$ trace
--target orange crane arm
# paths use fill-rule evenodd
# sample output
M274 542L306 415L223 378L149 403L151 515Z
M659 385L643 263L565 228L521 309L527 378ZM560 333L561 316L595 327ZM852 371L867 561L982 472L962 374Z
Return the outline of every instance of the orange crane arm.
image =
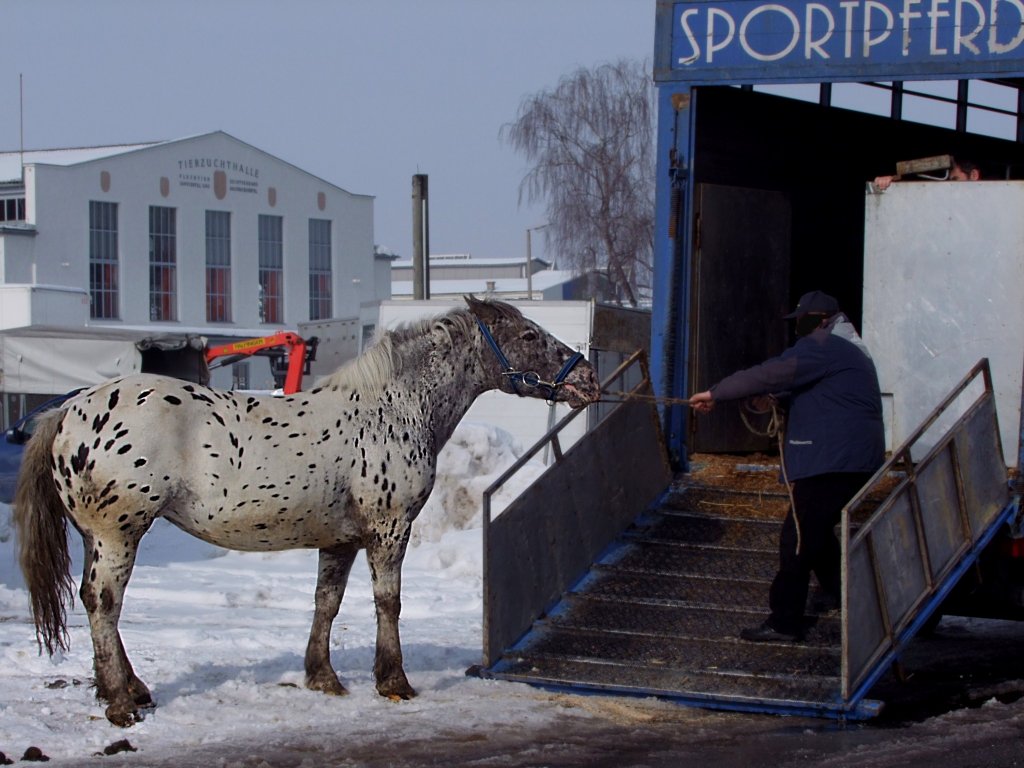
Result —
M316 337L307 340L292 332L283 331L268 336L242 340L208 348L206 352L206 360L208 364L217 358L232 357L240 358L254 355L266 350L281 347L287 348L289 361L283 390L285 394L292 394L301 390L302 377L310 360L315 359Z

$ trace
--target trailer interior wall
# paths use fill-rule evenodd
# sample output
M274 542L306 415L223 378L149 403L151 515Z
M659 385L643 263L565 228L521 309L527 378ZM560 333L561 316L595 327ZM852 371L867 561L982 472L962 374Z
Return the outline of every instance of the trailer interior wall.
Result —
M686 239L676 244L672 261L682 266L680 282L673 282L672 306L689 306L687 316L675 322L686 329L687 338L669 343L669 355L657 363L656 378L675 368L674 354L685 355L684 373L669 394L681 397L714 383L724 375L778 353L791 341L779 308L791 308L803 292L820 288L836 296L858 329L863 328L864 194L867 179L894 172L897 161L950 153L976 158L989 178L1020 173L1024 166L1024 148L1015 143L806 102L734 87L704 86L690 89L688 100L679 100L677 147L688 164L689 228L679 230ZM750 219L746 204L727 216L701 216L700 202L706 189L715 186L747 194L770 194L788 200L788 207L775 207L788 217L788 263L768 259L770 233L780 231L779 222ZM667 430L671 448L701 446L700 428L709 429L710 421L689 418L684 434ZM714 233L739 226L751 227L756 234L740 249ZM716 440L714 451L749 451L747 441L730 443ZM702 266L710 260L718 262L713 283L701 283ZM672 314L655 307L656 324ZM714 242L728 243L719 253L709 251ZM781 268L788 272L780 281L776 272ZM735 413L725 415L740 423Z
M706 183L784 192L792 201L792 270L787 305L805 291L827 286L855 322L860 321L865 182L879 175L894 173L897 161L952 153L973 158L985 168L987 178L1001 178L1008 173L1024 175L1024 148L1013 143L984 137L968 137L943 128L891 120L887 118L729 87L695 88L694 108L696 121L692 169L694 186ZM761 281L754 269L746 275L734 275L735 280Z

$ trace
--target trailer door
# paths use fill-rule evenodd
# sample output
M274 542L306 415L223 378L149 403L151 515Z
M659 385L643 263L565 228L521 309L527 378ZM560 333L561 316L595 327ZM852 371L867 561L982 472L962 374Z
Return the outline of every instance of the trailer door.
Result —
M782 351L787 345L786 327L781 318L789 309L791 204L788 195L778 191L705 184L696 187L696 227L692 287L690 392L703 390L734 371L748 367ZM772 440L749 431L739 417L739 404L727 404L698 419L691 419L690 449L697 452L738 452L761 451L771 448Z
M1022 366L1024 362L1024 303L1020 300L1024 271L1024 181L981 181L977 182L902 182L879 194L867 194L865 213L863 336L875 360L886 410L890 449L903 443L950 389L983 357L989 359L994 382L1002 445L1007 466L1016 466L1020 417ZM933 427L935 439L921 441L913 459L918 460L961 413L955 410Z

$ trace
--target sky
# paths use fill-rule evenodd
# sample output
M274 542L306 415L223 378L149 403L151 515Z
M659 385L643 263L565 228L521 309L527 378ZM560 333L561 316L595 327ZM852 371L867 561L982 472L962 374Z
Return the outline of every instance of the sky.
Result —
M527 229L545 224L544 205L519 204L519 185L529 168L526 160L498 137L502 125L514 121L523 98L554 87L573 71L623 59L652 62L655 0L260 0L0 0L0 151L19 150L23 128L25 150L169 140L221 130L354 193L375 196L375 242L404 257L411 257L411 178L417 172L429 175L430 252L525 258ZM547 257L543 236L533 235L533 257Z

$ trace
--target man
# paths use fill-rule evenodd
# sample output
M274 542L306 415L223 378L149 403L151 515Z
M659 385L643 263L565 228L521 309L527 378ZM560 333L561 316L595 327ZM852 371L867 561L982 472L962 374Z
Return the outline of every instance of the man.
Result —
M791 486L792 504L785 519L780 540L780 565L769 592L770 615L761 626L742 630L741 638L751 641L802 641L805 628L804 609L812 570L826 596L838 604L841 584L840 569L841 551L833 529L839 521L842 508L882 464L884 459L884 437L881 400L876 370L867 350L833 297L818 290L802 295L795 310L785 318L795 320L797 342L783 353L756 366L735 373L690 398L691 407L702 414L711 411L717 402L768 395L787 409L782 463L784 478Z
M951 181L978 181L982 179L980 168L975 162L965 159L960 160L953 158L946 180ZM876 189L884 192L894 182L899 181L901 176L877 176L873 183Z

